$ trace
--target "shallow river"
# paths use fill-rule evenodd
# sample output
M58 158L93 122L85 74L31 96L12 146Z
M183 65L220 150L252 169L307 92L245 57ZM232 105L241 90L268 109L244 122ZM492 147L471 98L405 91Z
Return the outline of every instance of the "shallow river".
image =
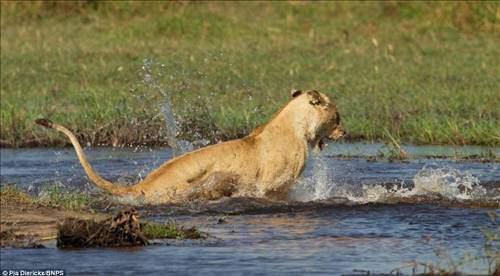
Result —
M398 268L411 275L414 261L449 269L454 266L462 271L481 274L487 273L488 265L484 257L485 229L499 231L498 224L488 216L488 212L499 213L499 208L473 208L465 207L485 202L498 207L500 196L500 164L425 158L431 153L440 155L469 154L483 154L483 148L409 147L410 155L414 157L408 162L367 161L364 157L376 154L380 145L336 144L311 160L302 178L290 196L293 201L286 203L244 198L223 199L217 202L183 207L161 206L157 208L138 208L147 218L162 221L173 219L186 226L195 225L213 236L206 241L180 242L130 249L104 249L60 250L50 245L44 249L1 249L1 268L63 268L71 275L108 274L143 274L153 272L164 272L211 275L216 274L295 274L314 273L334 275L349 274L388 273ZM98 190L88 183L72 149L1 149L1 184L15 184L35 195L41 192L44 186L58 183L66 189L94 193ZM87 149L90 161L105 178L127 182L134 182L172 156L168 149ZM339 158L337 154L358 156L355 158ZM416 272L424 272L424 267L420 264ZM498 252L498 242L493 249Z

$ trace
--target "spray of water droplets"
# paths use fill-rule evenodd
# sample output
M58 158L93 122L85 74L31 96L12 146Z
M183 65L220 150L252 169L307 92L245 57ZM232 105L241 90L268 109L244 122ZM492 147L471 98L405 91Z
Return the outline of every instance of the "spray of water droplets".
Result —
M345 184L338 180L334 180L335 168L327 167L324 157L312 157L312 176L301 179L290 195L291 199L304 202L306 201L325 200L333 198L345 198L352 202L360 203L379 202L385 202L390 198L397 198L402 199L417 196L437 196L452 200L478 200L489 196L485 188L481 186L477 177L473 176L470 172L464 171L449 167L440 167L432 165L425 166L419 171L415 175L410 183L403 183L389 187L382 185L353 185Z

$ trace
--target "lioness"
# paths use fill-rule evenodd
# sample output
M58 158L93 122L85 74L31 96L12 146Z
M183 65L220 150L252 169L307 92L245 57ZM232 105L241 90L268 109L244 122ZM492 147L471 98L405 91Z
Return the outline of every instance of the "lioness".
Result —
M335 105L326 95L314 90L304 91L292 90L292 100L273 116L268 123L256 129L246 137L209 146L181 155L166 162L140 182L132 186L116 185L100 177L90 165L78 141L71 131L46 119L37 119L36 123L62 132L69 138L88 177L99 187L115 195L123 196L128 195L143 199L149 203L180 202L200 197L207 199L216 199L224 196L237 195L264 197L272 199L286 199L291 186L303 171L308 155L309 145L318 150L323 150L326 139L336 140L345 134L340 123L340 118Z

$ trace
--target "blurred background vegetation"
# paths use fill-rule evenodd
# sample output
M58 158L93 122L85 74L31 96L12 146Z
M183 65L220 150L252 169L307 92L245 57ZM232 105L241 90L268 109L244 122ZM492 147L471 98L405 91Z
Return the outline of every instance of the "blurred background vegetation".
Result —
M500 141L500 4L496 2L256 2L49 2L25 2L1 1L1 117L0 140L2 147L67 145L67 141L61 135L43 130L32 122L39 117L48 117L73 129L84 143L93 145L166 144L165 124L161 108L169 96L180 127L180 136L214 140L240 137L265 121L288 100L290 88L321 90L335 98L350 139L385 141L392 137L406 143L425 144L474 144L498 146Z

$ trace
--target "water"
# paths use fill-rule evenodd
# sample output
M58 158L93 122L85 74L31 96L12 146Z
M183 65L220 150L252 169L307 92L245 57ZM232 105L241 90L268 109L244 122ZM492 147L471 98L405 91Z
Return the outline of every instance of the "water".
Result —
M156 79L155 74L153 68L156 65L154 60L146 59L143 62L142 70L143 76L143 82L149 89L160 93L162 98L164 99L164 102L159 104L161 112L165 120L165 126L167 141L169 145L172 149L173 155L178 155L182 153L190 150L189 146L177 139L178 130L179 131L174 112L172 107L170 95L166 90ZM164 68L164 65L160 64L160 68Z
M336 144L331 146L320 156L312 159L291 196L296 201L287 203L247 198L232 198L206 203L195 203L188 206L139 206L139 211L146 218L159 221L174 219L186 226L195 225L214 236L203 242L170 242L169 246L161 245L132 249L107 249L57 250L52 243L45 249L1 249L1 268L65 268L71 275L140 273L165 272L183 272L187 274L295 274L314 273L336 275L352 273L354 269L380 273L387 273L412 261L434 264L446 268L463 262L457 269L473 273L487 273L488 265L483 259L472 261L466 256L483 257L485 240L482 229L492 229L498 232L498 225L488 217L488 212L498 213L500 209L470 208L459 202L499 204L500 186L499 163L487 163L424 158L426 150L418 147L408 151L417 158L404 163L379 161L368 163L364 157L377 150L382 145ZM96 192L96 188L88 182L72 149L0 149L0 184L13 183L36 195L45 184L60 183L67 189ZM120 149L98 148L86 150L90 161L105 178L132 183L146 176L148 172L173 156L172 151L166 148L150 149ZM359 155L359 158L339 158L334 156L347 153ZM463 148L462 151L481 153L482 148ZM455 148L442 148L443 153L454 155ZM412 267L406 267L401 271L411 273ZM422 266L416 271L423 272ZM219 223L222 216L224 223Z
M483 240L478 227L492 227L491 223L482 210L449 208L430 206L402 206L360 206L352 208L335 208L308 212L230 216L225 224L216 224L217 217L200 217L184 219L192 223L203 225L203 229L220 239L203 243L174 244L169 246L154 246L137 249L87 249L83 250L31 249L2 249L2 268L37 268L44 267L65 268L71 275L108 274L143 274L161 271L165 273L210 275L233 274L241 275L256 274L290 274L319 273L333 275L352 273L354 268L374 272L387 272L413 260L437 262L433 250L442 248L458 260L466 251L476 255ZM484 272L484 263L478 263L467 266L468 272ZM441 260L445 265L448 260Z
M209 104L207 98L200 95L200 90L205 92L206 88L198 89L193 93L191 84L186 81L185 78L191 79L193 78L206 77L204 73L180 70L176 66L171 64L167 66L153 59L145 58L140 73L143 87L137 87L131 90L132 96L138 98L141 102L146 99L148 100L147 108L156 111L156 117L163 117L165 125L164 134L167 139L167 143L172 149L172 154L176 156L213 142L218 135L218 130L213 124L213 120L208 109ZM184 104L176 109L184 108L180 113L175 112L172 102L172 98L176 95L184 95ZM181 114L193 114L197 114L196 118L199 122L193 122L193 118L184 118ZM194 99L185 97L185 93L192 93L198 96ZM199 129L202 124L205 129Z

